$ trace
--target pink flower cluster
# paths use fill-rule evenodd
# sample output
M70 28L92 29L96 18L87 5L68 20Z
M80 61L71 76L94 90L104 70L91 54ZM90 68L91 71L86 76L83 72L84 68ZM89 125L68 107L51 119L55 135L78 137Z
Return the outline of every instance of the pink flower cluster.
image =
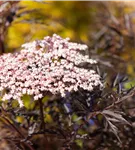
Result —
M59 94L63 97L65 96L65 92L69 92L76 91L80 88L91 91L97 86L101 87L102 85L100 80L100 76L93 70L89 70L78 67L80 63L85 62L92 64L96 64L96 61L87 57L89 56L84 56L79 52L82 50L86 50L88 46L84 45L70 42L68 38L64 39L59 36L55 34L51 37L47 36L43 40L39 40L29 43L22 45L23 49L19 52L11 54L12 53L4 54L0 57L0 92L3 93L2 100L9 100L14 99L18 100L20 106L24 106L21 98L24 94L32 95L35 101L45 96L45 92L50 92L53 94Z

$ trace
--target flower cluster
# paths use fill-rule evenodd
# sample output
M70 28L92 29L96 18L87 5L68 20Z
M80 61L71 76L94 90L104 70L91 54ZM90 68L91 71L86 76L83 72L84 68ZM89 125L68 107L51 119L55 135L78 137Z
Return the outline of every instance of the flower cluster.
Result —
M96 64L96 61L87 57L89 56L84 56L79 52L82 50L86 50L87 46L86 45L69 42L68 38L64 39L59 36L55 34L51 37L47 36L43 40L39 40L29 43L22 45L23 49L19 52L11 54L12 53L4 54L0 57L0 89L1 93L4 93L1 100L9 100L14 99L18 100L20 106L24 106L21 98L24 94L32 95L35 101L42 98L47 91L53 94L61 94L62 97L64 97L66 92L76 91L80 88L91 91L98 86L103 86L100 80L100 76L93 70L89 70L79 67L79 63L86 62L92 64Z

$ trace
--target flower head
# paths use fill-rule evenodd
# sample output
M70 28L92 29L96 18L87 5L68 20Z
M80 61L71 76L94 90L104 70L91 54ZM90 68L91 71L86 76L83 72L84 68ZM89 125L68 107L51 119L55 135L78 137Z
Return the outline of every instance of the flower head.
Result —
M91 91L98 86L103 86L100 80L100 76L93 70L89 70L79 67L79 63L86 62L92 64L96 64L96 61L85 56L80 53L80 51L88 49L86 45L69 42L69 38L64 39L59 36L55 34L51 37L47 36L43 40L39 40L21 45L23 49L20 52L11 54L12 53L0 55L0 91L6 90L6 91L2 98L4 100L17 99L21 107L23 104L21 97L25 94L32 95L35 101L42 98L46 92L50 92L53 94L60 94L64 97L66 92L77 91L79 87L85 90Z

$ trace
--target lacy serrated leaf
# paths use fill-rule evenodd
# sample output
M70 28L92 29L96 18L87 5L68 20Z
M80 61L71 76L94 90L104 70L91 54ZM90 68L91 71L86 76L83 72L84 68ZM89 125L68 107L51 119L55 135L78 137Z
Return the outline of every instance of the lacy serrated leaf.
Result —
M119 122L119 120L115 118L112 118L108 117L108 120L112 122Z
M108 123L108 124L110 127L110 128L115 135L121 144L121 141L118 135L118 128L112 123L110 123L112 122L108 120L106 116L106 119Z
M116 123L122 123L130 125L130 123L126 120L124 119L120 113L121 112L116 112L118 113L108 110L104 110L102 113L103 117L104 116L106 120L106 128L110 127L111 130L115 135L121 144L121 141L118 135L118 129L115 124Z
M130 125L130 123L126 120L124 119L120 113L120 112L115 113L115 112L108 110L104 110L102 113L107 116L111 116L108 118L112 117L114 118L111 118L110 122L111 121L116 122L117 119L117 122L124 123Z

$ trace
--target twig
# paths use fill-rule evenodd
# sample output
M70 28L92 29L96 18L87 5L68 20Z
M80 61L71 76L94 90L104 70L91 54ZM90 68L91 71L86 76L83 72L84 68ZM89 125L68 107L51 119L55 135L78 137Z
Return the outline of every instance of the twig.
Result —
M41 119L41 130L43 127L43 131L45 131L46 128L44 120L44 113L43 106L42 99L39 99L40 115ZM45 134L45 132L44 132L44 136L46 144L46 149L49 148L48 139Z
M42 99L39 99L40 114L41 124L41 129L42 127L45 132L45 128L44 115L43 108Z
M0 35L0 54L3 54L5 52L4 43L3 37L4 36Z
M105 108L105 110L110 109L119 104L131 97L135 94L135 93L134 89L135 91L135 87L129 94L120 99L119 99L111 105Z
M21 138L25 139L25 135L24 137L23 133L20 132L22 131L19 131L17 127L12 123L11 122L6 116L5 118L6 112L2 106L1 107L5 114L3 114L5 115L1 114L1 118L3 118L15 131L19 134ZM30 150L35 150L29 143L21 141L18 141L25 144L23 145L27 145L25 146L29 147Z
M15 128L17 127L12 123L9 121L9 119L3 116L0 116L9 124L10 124L13 129L19 134L21 138L25 138L23 134L17 129L19 128Z

